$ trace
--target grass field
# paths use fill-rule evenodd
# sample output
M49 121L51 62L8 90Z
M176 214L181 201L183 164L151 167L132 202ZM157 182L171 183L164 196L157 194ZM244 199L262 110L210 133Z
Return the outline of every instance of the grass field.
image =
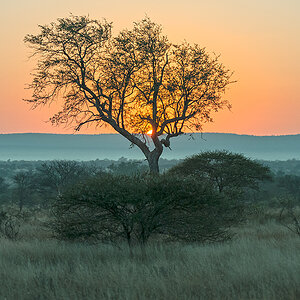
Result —
M228 243L210 245L150 244L144 253L137 247L131 255L125 244L118 247L103 244L89 245L60 242L53 239L43 229L37 220L24 224L18 240L14 241L0 238L0 299L176 299L300 299L300 238L281 225L271 220L263 224L253 221L236 229L236 237Z

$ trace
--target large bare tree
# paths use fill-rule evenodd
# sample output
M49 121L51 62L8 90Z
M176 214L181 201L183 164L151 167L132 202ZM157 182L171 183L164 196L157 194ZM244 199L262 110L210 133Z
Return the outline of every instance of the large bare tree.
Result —
M165 147L170 147L170 139L186 132L201 130L203 123L211 121L211 113L230 105L222 97L230 81L231 72L220 63L218 56L211 56L197 44L191 45L186 42L179 44L173 44L163 35L161 26L146 18L134 24L131 30L124 30L114 37L111 33L111 24L103 21L92 20L84 16L72 16L60 19L50 25L40 26L40 33L36 35L26 35L25 41L33 50L33 55L38 57L37 66L32 82L29 86L32 90L32 97L28 101L35 107L55 101L61 101L61 110L51 118L52 124L74 124L77 131L86 123L95 123L99 126L108 125L135 145L140 148L148 161L151 173L159 173L158 161Z

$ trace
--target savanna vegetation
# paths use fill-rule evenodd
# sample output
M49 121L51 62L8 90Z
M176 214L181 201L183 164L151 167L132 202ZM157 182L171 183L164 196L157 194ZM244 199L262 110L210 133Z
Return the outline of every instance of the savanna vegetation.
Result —
M121 160L117 162L102 161L84 162L66 161L0 162L0 197L2 206L0 214L0 298L7 299L300 299L299 173L272 171L267 165L227 151L205 152L178 162L161 161L160 168L158 163L165 147L170 147L170 140L186 132L200 131L204 122L210 122L212 113L231 105L222 96L232 82L232 72L221 64L218 56L209 54L204 47L188 43L174 44L163 35L161 26L146 18L114 36L111 31L112 23L72 15L39 27L39 34L25 36L25 42L31 49L37 63L29 89L33 92L29 101L35 107L58 101L60 110L49 119L55 124L74 124L76 131L86 124L108 125L142 151L147 162Z
M0 298L7 299L298 299L300 295L299 282L300 275L299 200L299 176L291 173L290 162L259 163L226 151L204 153L176 162L165 162L166 167L163 174L154 177L144 172L147 166L142 162L125 160L88 162L62 161L28 162L9 161L0 163L1 176L0 251L0 275L1 281ZM236 172L229 172L223 165L233 159L230 165ZM252 176L253 167L260 171L258 176ZM218 183L221 177L225 186L220 190ZM276 169L268 169L267 164L275 165ZM197 166L197 175L192 169ZM242 167L250 165L252 170ZM187 167L191 160L195 161Z

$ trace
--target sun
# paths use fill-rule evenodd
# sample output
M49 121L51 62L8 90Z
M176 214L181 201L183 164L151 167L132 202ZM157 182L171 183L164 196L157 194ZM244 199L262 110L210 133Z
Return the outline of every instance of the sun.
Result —
M152 131L153 133L152 129L148 131L147 134L148 135L152 135Z

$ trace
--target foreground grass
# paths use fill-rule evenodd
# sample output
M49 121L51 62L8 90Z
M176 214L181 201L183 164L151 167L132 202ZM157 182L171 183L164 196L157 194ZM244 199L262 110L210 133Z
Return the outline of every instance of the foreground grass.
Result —
M149 245L144 255L137 247L131 257L126 245L117 248L107 245L88 245L64 243L49 239L34 239L33 228L26 228L30 234L30 240L23 232L23 240L18 241L0 240L0 299L188 299L300 299L300 238L277 224L271 222L263 225L253 224L237 230L237 237L229 243L214 245L182 245L178 244L158 245Z

